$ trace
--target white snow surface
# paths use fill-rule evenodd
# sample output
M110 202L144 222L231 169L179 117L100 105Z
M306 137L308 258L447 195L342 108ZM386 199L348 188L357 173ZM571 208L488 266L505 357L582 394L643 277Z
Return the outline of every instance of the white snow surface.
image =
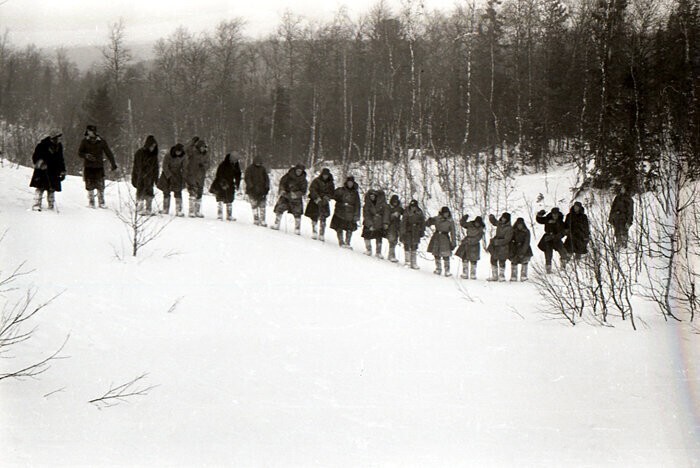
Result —
M0 466L208 466L700 466L700 337L659 318L651 309L637 314L648 326L636 331L620 320L611 329L546 320L538 311L539 299L532 283L487 284L488 255L482 256L477 282L434 276L430 258L421 259L419 272L362 255L360 232L355 233L354 251L339 249L330 230L326 244L310 239L310 225L305 217L301 237L293 235L291 216L280 232L253 226L249 204L239 199L234 203L235 223L216 221L214 199L205 196L205 219L176 219L136 258L129 257L124 228L113 210L88 209L81 179L69 176L57 198L58 212L32 212L29 168L0 167L0 230L7 232L0 246L0 267L4 275L24 261L30 272L1 297L7 308L34 287L37 303L64 292L32 320L34 336L0 361L0 373L50 355L70 336L59 360L35 380L0 380ZM118 405L101 409L87 402L146 372L145 385L158 385L143 396L130 397ZM543 176L531 175L518 179L519 189L534 197L543 190ZM114 183L107 188L108 205L114 209L127 186ZM114 251L128 254L119 260Z

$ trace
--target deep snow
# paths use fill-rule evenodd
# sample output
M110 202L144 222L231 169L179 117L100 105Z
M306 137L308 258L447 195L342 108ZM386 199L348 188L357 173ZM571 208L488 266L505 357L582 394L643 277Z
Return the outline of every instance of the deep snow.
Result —
M34 272L17 280L18 290L6 293L1 300L11 304L31 286L38 290L37 301L65 292L33 321L36 336L0 363L0 372L50 354L70 335L61 359L36 380L0 381L0 464L4 466L47 465L420 466L557 465L700 466L700 337L659 319L651 310L639 314L649 325L636 333L622 322L610 329L545 320L537 313L538 297L532 284L497 284L434 277L430 259L422 259L420 273L362 255L359 231L354 238L355 252L339 249L330 230L326 244L311 240L306 218L301 238L291 234L291 218L280 232L253 226L248 204L235 201L236 223L216 222L213 198L205 197L205 219L175 219L139 258L117 259L115 252L128 251L124 229L112 210L88 210L81 179L69 177L57 199L60 212L31 212L30 170L5 166L0 169L0 230L8 232L0 245L0 269L5 273L24 261ZM147 394L101 410L87 402L146 371L146 385L159 385ZM537 175L519 179L520 189L535 195L543 190ZM125 186L109 185L108 204L114 208ZM479 276L486 278L488 258L480 261Z

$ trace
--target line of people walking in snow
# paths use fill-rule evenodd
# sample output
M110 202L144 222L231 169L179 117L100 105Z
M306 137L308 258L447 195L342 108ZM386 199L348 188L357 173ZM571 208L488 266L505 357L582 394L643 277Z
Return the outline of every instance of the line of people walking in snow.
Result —
M368 189L361 203L359 187L353 176L348 176L340 187L336 187L332 172L325 167L309 186L305 165L297 163L280 179L278 197L274 207L275 219L272 229L279 230L284 213L291 213L295 220L294 232L300 235L302 215L312 220L312 239L325 240L326 222L331 215L331 201L336 202L330 226L336 233L339 247L351 249L351 238L361 223L366 255L382 258L383 240L388 242L388 261L397 262L396 247L401 243L404 248L405 265L416 270L418 246L431 226L434 230L427 247L435 262L434 274L451 276L451 258L453 254L462 260L462 278L475 279L486 230L485 222L480 215L469 221L469 215L462 216L458 222L465 232L458 245L456 226L449 208L443 206L436 216L427 217L414 198L404 209L398 195L392 195L387 203L384 190ZM182 192L186 187L189 197L189 217L203 217L201 207L205 181L209 166L208 146L201 138L194 137L185 145L178 143L165 155L159 175L158 146L155 136L149 135L135 154L131 177L140 213L153 214L154 186L163 193L162 214L170 214L171 197L175 199L175 216L184 217ZM217 219L234 221L232 203L243 179L255 225L266 226L267 197L270 191L270 178L261 158L256 157L243 174L235 155L227 154L218 166L209 190L217 199ZM582 203L575 202L565 217L556 206L548 212L541 210L536 215L535 221L544 226L544 234L536 246L544 252L546 272L551 272L554 252L558 253L562 265L587 253L590 236L590 225ZM490 214L487 219L496 229L485 250L490 254L491 272L490 281L505 281L506 261L511 263L510 281L527 281L528 263L533 256L530 231L522 217L511 224L511 213L505 212L498 218ZM53 132L37 145L33 155L34 171L30 184L36 191L33 209L41 210L43 194L47 193L48 209L54 209L55 191L60 191L66 173L60 132ZM114 156L106 141L98 135L96 126L88 125L77 154L84 162L83 178L88 196L88 206L105 208L105 157L114 172L118 169ZM619 246L626 246L634 208L633 201L623 188L613 201L609 217ZM303 201L308 191L308 201L304 210Z

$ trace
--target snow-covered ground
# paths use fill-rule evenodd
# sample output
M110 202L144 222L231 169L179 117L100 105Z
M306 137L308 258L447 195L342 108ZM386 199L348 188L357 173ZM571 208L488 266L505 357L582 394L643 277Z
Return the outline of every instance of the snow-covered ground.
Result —
M36 380L0 380L0 466L52 465L403 466L700 466L700 337L659 319L652 309L637 312L649 326L636 332L622 322L608 329L544 320L537 312L538 298L533 284L499 284L434 277L430 258L422 259L419 273L362 255L359 235L354 239L355 251L339 250L330 230L326 244L311 240L307 219L300 238L291 234L291 218L281 232L252 226L250 208L243 200L235 202L236 223L216 222L213 198L205 197L205 220L177 219L137 258L114 256L128 249L123 226L111 210L88 210L81 179L69 177L57 199L59 212L32 212L28 168L0 167L0 230L8 230L0 246L0 268L5 274L24 261L33 272L21 278L0 300L12 305L30 286L37 289L37 303L64 292L28 325L37 327L34 337L0 362L0 373L51 354L69 337L60 359ZM103 409L87 402L144 373L143 386L156 385L146 394ZM519 178L520 190L534 197L543 190L541 175ZM108 187L108 204L114 208L124 185ZM481 279L487 276L487 257L478 266Z

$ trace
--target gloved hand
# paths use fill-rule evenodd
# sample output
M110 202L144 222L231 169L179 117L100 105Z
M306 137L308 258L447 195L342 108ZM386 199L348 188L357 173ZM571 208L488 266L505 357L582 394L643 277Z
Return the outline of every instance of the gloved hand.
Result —
M59 176L60 181L63 181L64 180L66 176L66 172L64 171L60 173Z
M118 168L119 167L115 164L113 164L111 168L113 170L111 171L116 171Z

